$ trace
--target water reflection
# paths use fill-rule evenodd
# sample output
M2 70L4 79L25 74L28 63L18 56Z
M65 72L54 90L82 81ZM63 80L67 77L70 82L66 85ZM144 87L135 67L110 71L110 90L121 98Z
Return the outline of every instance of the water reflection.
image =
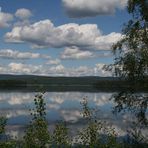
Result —
M113 95L112 96L111 100L115 102L114 111L114 113L118 113L129 112L134 114L135 115L137 124L141 124L146 125L148 124L148 116L147 112L148 102L148 94L144 93L134 93L130 91L126 92L128 91L122 91L124 92L116 93Z
M80 117L80 109L81 107L80 102L84 96L88 98L89 105L92 107L99 107L99 106L103 109L108 109L109 105L111 108L111 102L109 102L109 97L110 99L111 94L96 93L71 93L73 92L59 93L51 92L45 94L45 100L47 108L48 113L47 116L51 117L48 119L52 121L55 120L60 120L62 119L67 121L70 120L70 117L75 119L75 121L78 120L78 117ZM13 118L21 116L29 115L29 108L32 108L34 104L33 100L35 95L35 93L16 93L10 92L12 93L0 93L0 111L1 115L7 116L7 118ZM66 114L71 114L70 116L66 118ZM21 121L17 120L15 121L21 123L19 122ZM76 118L75 116L78 116L76 120ZM12 124L14 123L8 122Z
M113 114L112 113L113 107L117 112L119 111L127 105L129 105L129 103L125 104L124 99L118 99L117 94L107 93L95 93L67 92L47 92L45 95L45 99L47 110L47 117L49 124L49 128L52 129L54 125L57 120L63 120L67 121L69 127L73 129L76 128L74 127L81 128L84 124L84 122L80 113L81 111L81 107L80 102L84 97L87 98L90 107L96 108L98 109L98 113L97 115L99 119L107 121L109 124L116 128L120 136L124 136L126 134L126 130L132 125L132 123L135 119L133 114L128 112L123 112L117 116ZM29 112L29 108L33 108L34 103L33 100L36 93L34 93L6 92L2 93L1 91L0 96L0 114L6 116L8 119L7 129L7 133L14 136L19 136L19 137L23 135L23 132L26 126L29 122L31 118ZM114 96L113 99L109 99L112 97L110 96ZM123 107L121 107L120 103L121 105L122 103ZM142 94L140 95L144 95L146 94ZM136 109L135 106L134 109Z

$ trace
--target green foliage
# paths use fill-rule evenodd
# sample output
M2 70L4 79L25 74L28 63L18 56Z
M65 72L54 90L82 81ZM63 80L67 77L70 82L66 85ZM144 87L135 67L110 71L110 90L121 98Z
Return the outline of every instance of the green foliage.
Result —
M5 128L7 120L5 117L0 117L0 135L5 133Z
M7 139L7 136L5 132L5 127L7 123L7 118L5 117L0 117L0 141L1 139L0 144L0 148L16 148L16 144L17 142L15 140L11 139Z
M129 20L127 24L125 24L122 32L123 34L122 39L115 44L113 46L113 50L115 57L115 62L113 65L114 72L116 76L120 76L126 78L133 81L136 80L142 80L148 73L148 14L147 12L148 8L148 4L147 0L129 0L128 3L128 12L133 15L132 16L131 20Z
M93 115L94 113L94 111L90 108L88 107L88 103L86 99L84 98L82 102L81 101L82 109L82 115L84 119L86 119L88 126L80 131L79 132L78 139L76 140L80 141L80 143L81 145L93 147L98 144L99 139L100 141L99 137L100 138L98 134L99 127L100 129L102 125L100 124L102 123L98 123L96 119L95 119Z
M147 84L146 80L148 76L148 1L146 0L128 0L128 4L127 8L128 12L132 16L130 20L125 24L124 25L122 32L123 35L121 40L114 44L112 48L113 48L113 52L115 56L114 63L114 64L109 66L108 68L109 70L113 70L113 73L117 76L121 77L125 80L128 80L130 85L129 90L122 90L121 92L117 93L114 94L111 99L115 102L116 106L114 107L114 111L115 113L119 113L123 111L129 111L135 115L137 120L137 124L147 126L148 122L147 115L146 117L148 102L148 98L147 94L141 95L143 94L138 94L134 92L136 87L143 88L144 85L147 91Z
M77 141L80 142L81 145L86 147L93 148L100 147L104 148L108 148L112 147L119 148L122 146L120 143L118 143L116 138L117 134L116 135L115 129L107 125L106 122L105 122L98 120L95 114L96 114L96 111L93 109L89 108L87 100L84 98L82 102L81 101L82 107L82 114L84 119L86 119L87 126L80 131L79 132L78 138ZM104 139L101 137L105 136Z
M31 112L32 117L33 115L32 121L31 121L29 126L26 131L26 133L24 137L24 147L29 148L40 148L44 147L44 148L49 146L50 142L50 135L48 129L48 124L45 117L46 117L46 114L45 109L46 111L43 95L43 93L39 93L41 94L36 95L34 100L35 104L35 109L32 109Z
M113 113L118 114L116 113L125 112L129 112L129 111L133 114L134 114L137 119L137 121L139 124L148 125L148 119L146 115L147 111L148 97L146 94L137 94L129 92L123 91L122 92L116 93L114 95L113 94L111 99L115 102L116 102L116 104L113 109Z
M130 131L128 131L128 138L125 144L124 143L125 147L130 148L147 148L148 146L148 138L147 137L148 135L143 135L142 130L143 129L140 129L134 122L133 126L134 125Z
M17 142L13 140L8 140L10 141L4 141L0 142L0 148L18 148L17 143Z
M66 148L70 147L71 144L70 139L68 133L68 129L65 122L60 122L56 124L55 127L52 137L52 144L54 147L58 147L58 148L62 147L62 148L66 147Z

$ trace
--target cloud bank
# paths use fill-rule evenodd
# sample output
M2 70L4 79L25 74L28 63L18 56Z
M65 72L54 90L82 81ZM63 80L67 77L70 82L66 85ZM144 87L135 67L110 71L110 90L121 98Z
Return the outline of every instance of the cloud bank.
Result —
M33 49L34 48L43 48L48 47L59 48L72 47L74 46L79 48L80 49L82 48L88 50L110 50L113 43L117 42L121 38L121 34L113 32L109 34L105 35L102 34L100 29L98 28L96 24L83 24L81 25L74 23L67 24L59 26L56 27L50 20L43 20L33 24L24 26L15 26L12 30L11 32L7 32L5 35L5 40L6 42L17 43L30 43Z
M65 66L61 64L55 65L39 65L27 64L11 62L7 65L0 65L0 73L3 74L9 73L10 74L31 74L35 75L58 76L94 76L111 76L111 73L109 72L104 71L102 68L104 65L105 64L96 64L96 66L94 67L83 66L75 67L65 67Z

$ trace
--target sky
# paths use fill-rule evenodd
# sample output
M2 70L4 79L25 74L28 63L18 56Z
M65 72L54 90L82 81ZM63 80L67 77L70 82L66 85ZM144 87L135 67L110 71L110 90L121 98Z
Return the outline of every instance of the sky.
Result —
M114 62L114 57L111 51L111 46L122 38L122 33L121 31L124 23L128 21L130 17L128 14L126 9L127 5L127 0L56 0L0 0L0 74L26 74L54 76L111 76L111 73L102 69L104 66Z

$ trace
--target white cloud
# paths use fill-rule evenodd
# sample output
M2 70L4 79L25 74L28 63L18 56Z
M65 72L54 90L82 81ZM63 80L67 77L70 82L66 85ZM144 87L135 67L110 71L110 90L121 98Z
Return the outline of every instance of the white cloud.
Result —
M1 65L0 66L0 74L4 74L7 73L7 68ZM10 72L10 71L9 70L9 72Z
M53 65L57 65L61 63L62 62L58 59L51 59L47 61L46 64Z
M30 18L32 15L31 11L27 9L23 8L21 8L17 10L15 14L15 16L23 20L26 19Z
M29 99L34 97L34 95L30 93L29 95L29 93L25 94L21 95L23 94L17 93L10 93L12 94L7 94L7 96L6 97L10 99L7 100L10 105L18 105L25 104L33 102L31 101L33 100Z
M48 69L50 70L48 72L51 74L60 75L64 75L66 70L64 66L62 64L55 66L54 66Z
M38 53L28 52L22 52L18 50L6 49L0 49L0 57L6 59L35 59L40 58L47 59L48 60L52 58L48 55Z
M89 51L85 51L78 49L80 48L75 47L71 47L69 48L68 46L67 49L66 47L64 51L61 55L61 59L82 59L93 58L94 56L95 55L91 52Z
M7 66L10 68L10 72L13 73L15 73L20 74L18 73L23 74L34 74L39 72L39 69L43 66L39 65L37 66L33 65L35 66L31 65L28 65L20 63L11 63Z
M80 112L81 111L76 110L63 110L62 109L61 114L64 119L64 121L70 122L68 121L73 122L71 121L76 122L77 122L79 118L80 119L82 116Z
M15 59L32 59L44 57L45 56L38 53L25 52L21 52L17 50L7 49L1 49L0 52L0 57L3 58L8 59L6 58Z
M10 110L6 116L6 118L12 118L20 116L24 116L29 115L29 114L30 113L25 110L19 109L21 110Z
M96 75L100 75L105 77L106 76L112 76L112 73L110 71L106 71L104 68L105 64L101 63L97 63L95 69L94 68Z
M10 26L9 22L13 20L13 15L12 14L0 12L0 28L10 27L8 26Z
M85 66L79 66L81 67L74 68L71 70L71 74L74 75L78 74L76 75L78 76L89 76L94 74L93 69L89 67Z
M25 42L29 43L35 48L39 48L50 47L59 48L76 46L80 49L86 49L91 50L89 49L104 50L109 50L114 42L116 42L121 38L121 34L120 33L116 33L114 32L107 35L103 35L100 30L97 26L96 24L85 24L81 25L73 23L63 25L56 27L54 25L50 20L44 20L35 23L31 25L21 26L14 27L11 32L6 33L5 36L5 41L8 42L21 43Z
M115 43L119 40L120 40L122 36L120 35L122 34L118 33L113 32L107 35L103 35L99 37L96 38L95 43L96 49L98 46L98 49L102 50L100 49L105 50L106 49L107 50L111 50L111 45L112 47L113 43Z
M26 26L30 25L30 20L26 19L24 20L20 20L14 23L13 25L16 27L22 26Z
M110 15L115 13L116 9L124 9L127 4L127 0L96 0L62 0L63 5L66 10L67 13L69 17L78 18L85 17L89 17L99 15Z
M29 64L15 63L13 62L7 65L0 66L0 73L3 74L5 73L10 74L28 74L39 75L56 76L94 76L111 76L111 74L102 69L104 65L105 64L96 64L95 68L86 66L74 67L65 67L61 64L54 66L56 65L51 66L45 65L37 65Z
M38 65L27 64L17 63L13 63L15 62L11 63L6 67L1 67L0 69L0 73L4 73L5 71L5 73L18 74L27 74L42 75L46 75L57 76L64 75L66 70L64 66L60 64L60 65L49 67L50 66Z

